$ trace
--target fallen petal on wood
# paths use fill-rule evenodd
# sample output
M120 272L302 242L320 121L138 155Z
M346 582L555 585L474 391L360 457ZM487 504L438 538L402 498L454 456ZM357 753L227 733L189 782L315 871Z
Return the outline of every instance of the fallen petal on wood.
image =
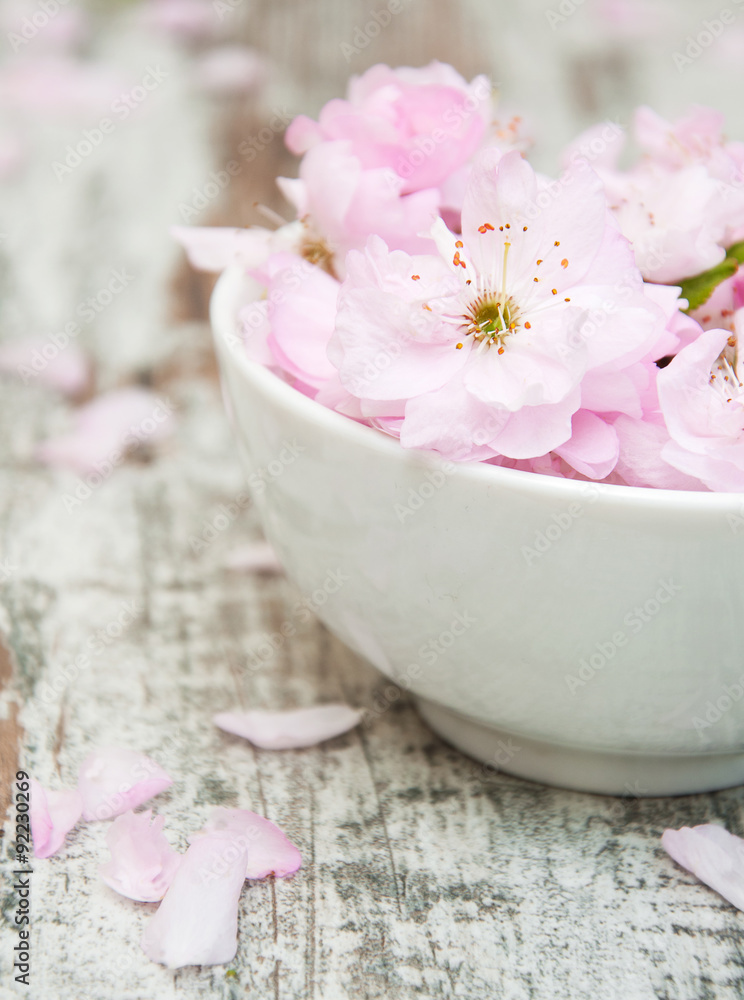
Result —
M54 791L46 790L35 779L31 779L30 790L31 797L29 814L35 857L46 858L56 853L62 845L68 832L74 827L80 818L83 806L81 794L77 789Z
M116 818L107 832L106 840L112 858L99 868L99 873L106 884L117 892L133 900L151 902L161 900L170 886L184 856L174 850L163 833L164 816L156 816L153 820L151 809L138 814L129 811Z
M128 749L108 747L92 751L85 759L80 767L78 787L82 796L84 818L89 821L110 819L135 808L166 789L173 783L173 779L153 760L140 752Z
M302 859L300 852L274 823L250 810L215 807L203 829L190 838L190 842L215 833L225 833L234 835L238 843L245 845L247 853L246 879L261 879L271 875L282 877L293 874L301 867Z
M217 726L225 731L245 738L258 747L277 750L309 747L335 737L355 727L361 720L363 712L340 703L286 711L274 711L254 710L243 712L225 712L215 715L214 721Z
M744 841L717 824L707 824L694 827L684 827L679 830L666 829L661 837L662 846L677 864L689 871L739 909L744 911Z
M148 390L132 386L105 393L76 411L74 429L68 433L42 443L37 450L37 458L48 464L69 467L82 474L97 472L103 476L120 463L124 454L132 448L149 441L160 440L173 429L172 405Z
M42 337L23 337L0 344L0 372L15 375L26 384L37 384L57 390L70 397L74 397L83 393L90 383L91 371L90 360L83 350L75 344L70 344L62 350L58 350L52 343L54 354L50 359L45 356L44 349L50 346L50 342Z
M237 931L239 898L244 883L248 852L230 832L196 838L187 851L170 887L158 909L147 926L141 940L141 945L148 958L170 968L178 968L190 965L214 965L229 962L237 952Z

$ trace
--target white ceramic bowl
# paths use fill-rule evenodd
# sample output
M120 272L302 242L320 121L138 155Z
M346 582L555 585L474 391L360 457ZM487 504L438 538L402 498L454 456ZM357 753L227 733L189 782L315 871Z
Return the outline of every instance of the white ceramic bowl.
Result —
M422 715L445 739L480 760L511 773L567 788L628 795L680 794L744 783L744 658L741 654L744 496L596 485L475 464L450 465L436 456L404 450L397 441L320 406L244 356L236 330L237 309L257 295L257 287L236 269L223 274L213 296L212 320L228 410L263 525L289 573L333 634L415 695Z

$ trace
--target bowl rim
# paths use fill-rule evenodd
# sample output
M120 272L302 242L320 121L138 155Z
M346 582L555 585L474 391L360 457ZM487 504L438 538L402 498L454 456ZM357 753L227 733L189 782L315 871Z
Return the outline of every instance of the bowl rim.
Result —
M238 337L236 307L251 284L258 286L241 265L235 264L223 271L215 284L210 301L210 320L214 338L222 348L219 355L230 360L247 382L255 385L279 407L291 411L305 424L313 424L331 434L399 461L415 457L441 464L449 461L436 452L413 449L402 449L397 439L321 405L293 387L265 366L250 359L246 353L235 349L228 339ZM582 479L578 480L492 465L481 462L453 462L454 470L449 474L464 481L501 487L512 484L523 492L560 497L567 503L585 500L587 487L599 490L597 498L631 507L668 508L685 511L700 511L718 515L735 510L744 518L744 493L665 489L650 487L627 486Z

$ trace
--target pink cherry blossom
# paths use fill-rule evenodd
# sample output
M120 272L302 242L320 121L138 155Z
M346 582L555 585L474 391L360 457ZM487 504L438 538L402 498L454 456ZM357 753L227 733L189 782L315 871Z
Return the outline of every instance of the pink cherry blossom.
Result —
M684 827L678 830L666 829L661 838L662 846L675 862L689 871L739 909L744 911L744 841L717 824L706 824L693 827Z
M402 445L436 450L453 460L483 459L499 455L515 459L535 458L574 440L567 453L584 467L606 468L614 450L613 431L583 417L574 429L571 419L581 407L581 382L587 371L612 366L623 368L639 361L659 337L660 310L646 297L627 242L609 222L601 181L582 161L554 186L539 185L533 170L517 153L486 152L476 161L463 208L461 237L448 231L441 221L432 228L440 255L416 256L389 252L381 240L371 239L365 255L350 253L347 263L349 276L341 288L336 330L328 352L347 391L374 400L407 400L400 433Z
M324 142L345 140L349 153L356 158L364 170L387 168L402 179L402 194L437 187L470 159L480 144L490 119L491 85L485 77L477 77L470 85L449 66L436 62L418 70L406 67L395 70L379 64L349 82L347 100L331 100L323 109L317 123L302 115L293 121L286 133L286 142L292 152L302 154Z
M173 849L163 833L165 818L161 816L152 817L151 809L139 814L129 811L117 817L108 830L106 840L112 859L99 867L99 873L106 884L120 894L135 900L149 902L161 900L173 880L183 857Z
M405 194L403 180L388 167L364 168L348 141L332 141L313 147L302 159L299 180L288 183L279 177L280 187L306 226L302 252L306 258L319 263L330 262L337 275L344 274L344 259L348 250L364 246L370 234L374 233L386 240L390 247L415 252L425 251L431 244L421 233L428 230L438 213L439 193L433 188Z
M214 723L224 731L243 737L262 749L278 750L310 747L342 734L358 725L363 713L344 704L326 704L307 708L283 711L252 710L243 712L223 712L214 716Z
M140 943L148 958L169 968L178 968L190 965L217 965L227 963L234 957L237 947L238 907L247 865L247 850L231 830L196 838L188 849L159 907L146 927Z
M647 107L639 107L634 116L633 136L647 154L628 171L617 169L617 158L622 142L608 142L604 150L600 141L601 126L594 126L572 143L566 155L577 156L579 149L594 164L605 184L609 200L623 233L633 244L638 266L647 280L662 283L673 283L711 268L722 260L728 247L744 237L744 144L725 142L722 133L723 117L711 109L693 108L689 114L674 124L667 122Z
M88 821L109 819L135 808L170 787L173 781L155 761L140 752L124 748L106 747L92 751L80 765L78 787L82 798L84 819Z
M711 489L721 491L744 491L744 365L738 351L738 342L744 335L744 310L735 316L735 332L724 329L706 331L694 342L683 349L666 368L659 373L658 386L660 404L671 439L662 452L664 459L682 472L698 478Z
M56 853L64 842L66 835L79 821L83 808L83 800L78 789L54 791L44 789L34 778L30 781L30 821L35 857L46 858Z
M215 807L203 829L189 839L192 844L200 838L216 834L233 835L240 846L246 847L247 857L245 879L262 879L270 875L284 877L293 874L301 867L302 859L300 852L277 826L265 818L249 810Z
M70 467L81 474L110 471L120 462L127 451L149 441L155 442L167 436L173 429L172 407L169 402L141 387L128 387L105 393L79 409L75 414L73 430L44 442L37 448L37 458L48 464Z

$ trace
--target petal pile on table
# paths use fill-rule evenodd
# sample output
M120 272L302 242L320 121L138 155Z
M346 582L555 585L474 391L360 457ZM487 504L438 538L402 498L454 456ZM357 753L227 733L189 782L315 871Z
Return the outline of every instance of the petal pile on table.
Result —
M174 780L151 758L133 749L109 747L93 750L80 765L77 788L51 791L32 779L30 817L35 857L47 858L61 850L67 835L82 819L86 822L113 820L106 837L111 859L98 869L104 882L119 894L141 902L161 902L145 930L140 943L147 957L170 968L229 963L237 949L239 899L245 880L290 876L302 866L301 854L280 829L269 820L247 809L214 807L203 827L188 836L189 848L182 854L174 850L164 833L165 817L133 811L171 786ZM279 749L305 748L342 734L360 723L362 713L345 705L328 704L285 712L226 713L215 720L224 729L247 737L258 746Z
M375 66L350 82L346 98L329 101L315 121L301 114L287 129L286 145L301 158L298 179L276 179L298 218L276 229L174 229L195 267L215 271L238 264L260 289L237 319L247 354L320 404L398 439L402 447L432 450L453 461L480 461L544 474L655 488L744 491L744 353L737 352L744 325L744 145L725 139L721 114L699 106L673 124L643 106L636 111L632 134L643 155L626 171L617 166L625 131L611 121L592 127L567 147L557 179L536 172L525 157L530 141L520 119L496 114L490 82L483 76L468 83L450 66L434 63L421 69Z

